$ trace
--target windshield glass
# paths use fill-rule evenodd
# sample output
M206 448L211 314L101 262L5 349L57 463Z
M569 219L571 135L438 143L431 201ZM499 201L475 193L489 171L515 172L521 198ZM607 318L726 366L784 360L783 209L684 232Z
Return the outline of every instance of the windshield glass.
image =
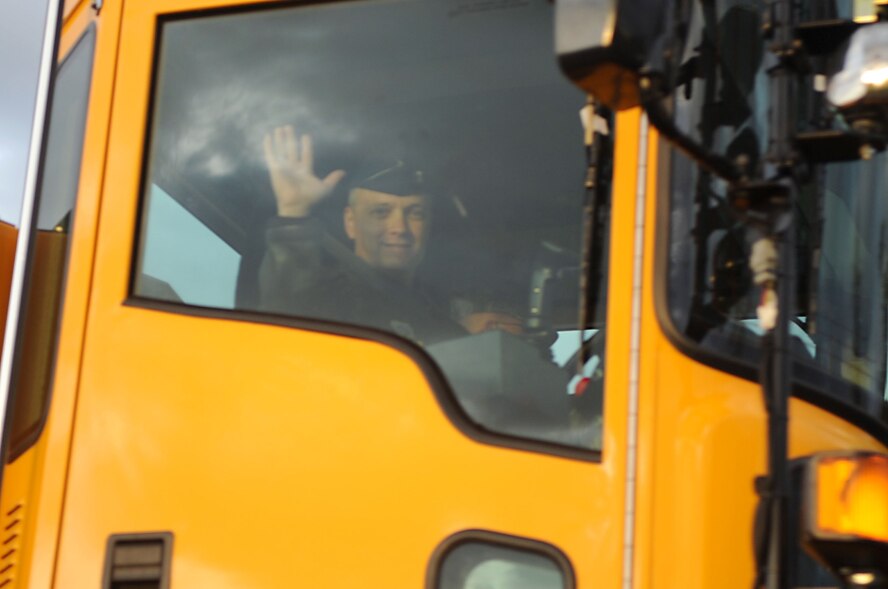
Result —
M594 450L599 450L602 384L604 261L607 224L607 192L600 189L591 313L585 329L580 329L580 260L586 162L578 113L586 99L559 74L552 49L552 6L544 0L332 2L166 21L161 29L140 244L133 288L135 295L198 306L256 311L313 320L318 329L358 326L390 334L422 347L443 371L466 414L486 431Z
M886 302L888 209L883 202L888 183L886 157L880 154L871 160L813 166L800 177L794 213L797 248L794 258L797 286L791 332L796 384L843 401L884 420L886 391ZM755 364L759 358L759 330L756 317L759 293L752 285L748 264L751 236L727 207L725 183L705 173L684 156L671 152L669 259L667 295L672 322L691 340L709 351L731 359L743 375L756 379ZM676 122L708 148L744 165L753 176L760 172L768 140L769 93L768 70L774 59L764 48L760 20L768 5L765 1L715 1L704 10L696 3L683 63L697 75L675 95ZM799 132L822 128L827 113L822 94L802 92L793 99ZM800 21L852 16L850 3L810 2L798 8ZM799 88L813 88L811 77L801 78Z

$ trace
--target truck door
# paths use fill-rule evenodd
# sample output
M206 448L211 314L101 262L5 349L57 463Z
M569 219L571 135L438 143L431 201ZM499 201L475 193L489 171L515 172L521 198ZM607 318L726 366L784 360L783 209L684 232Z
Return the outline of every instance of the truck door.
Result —
M551 7L546 1L344 2L313 4L127 0L124 10L56 577L65 586L118 587L136 579L148 586L356 587L615 587L622 577L626 498L626 405L633 235L611 235L611 223L633 226L632 199L610 206L609 191L599 191L589 254L595 270L582 280L586 159L577 115L586 98L561 78L551 52ZM630 139L616 154L613 190L635 195L639 118L629 113L615 123ZM588 285L586 314L579 315L581 282ZM608 281L606 267L620 268L617 280Z

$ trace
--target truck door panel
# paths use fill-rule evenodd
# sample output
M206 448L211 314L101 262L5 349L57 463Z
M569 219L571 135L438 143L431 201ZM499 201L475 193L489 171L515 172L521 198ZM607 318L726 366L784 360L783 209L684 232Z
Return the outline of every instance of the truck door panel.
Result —
M261 154L261 135L299 116L299 102L287 102L241 143L225 144L224 129L256 111L229 109L236 94L202 94L211 104L176 94L179 82L193 76L222 88L238 76L217 75L209 68L163 77L186 63L166 50L207 31L175 39L176 26L186 32L192 21L219 23L231 42L239 35L260 46L272 39L299 39L303 18L338 28L338 10L374 18L375 3L348 4L202 13L206 2L166 3L126 3L111 125L56 576L79 586L100 586L109 537L118 534L171 533L171 586L420 586L434 568L430 563L449 537L472 531L516 540L519 552L541 545L564 581L615 587L622 569L625 403L620 400L628 369L605 381L614 401L597 420L599 436L571 439L525 430L504 432L462 413L451 376L424 345L405 334L328 318L274 313L237 304L237 273L257 242L255 220L273 215L274 200ZM361 74L362 91L354 99L334 91L329 100L350 106L349 120L416 121L403 127L400 148L413 155L441 142L435 173L465 182L438 187L440 203L461 203L471 220L502 219L545 251L520 251L517 238L476 226L440 242L460 254L459 244L491 244L503 250L514 249L526 264L507 291L505 310L526 304L533 268L554 268L564 281L577 279L571 259L552 234L579 248L583 183L563 178L545 166L564 161L581 177L585 166L574 110L546 121L527 120L512 136L501 135L513 116L482 96L447 96L463 87L424 74L418 83L390 91L383 71ZM496 62L479 59L467 70L472 86L501 97L518 90L546 97L544 80L529 66L526 83L518 66L496 74ZM203 143L165 144L176 129L170 107L197 104L179 123L187 131L203 123L224 135ZM323 151L349 135L348 127L327 135L319 122L305 131L314 135L316 165L329 171L337 162ZM637 155L630 144L617 154L615 189L635 192ZM614 305L605 312L617 323L627 323L630 281L603 282ZM544 318L575 347L549 351L570 358L580 339L576 319L552 313ZM526 182L510 179L508 143L526 146L540 167L523 166ZM633 240L627 235L608 252L622 269L630 266ZM422 3L387 6L390 18L425 18ZM304 79L332 88L343 82L330 67ZM265 36L240 27L240 18L270 20ZM392 79L409 80L414 64L402 54ZM466 7L453 10L469 29L485 25ZM542 212L528 208L533 193L556 204ZM570 93L550 104L583 106L583 96ZM638 138L637 112L617 121ZM479 268L504 268L504 258L478 258ZM444 229L461 206L455 205L435 218ZM440 71L459 77L463 62L444 62ZM228 198L255 202L256 210L230 208ZM615 217L633 219L633 205L627 199ZM453 126L447 116L475 117L467 127ZM614 352L606 365L627 366L626 356ZM434 141L408 135L423 124ZM606 320L603 303L592 330L600 330ZM180 257L186 270L164 275ZM274 20L293 22L293 28L273 29ZM551 395L567 395L568 377ZM242 146L234 159L221 147ZM555 299L575 312L577 301ZM571 139L562 143L560 130L570 128ZM487 564L477 575L498 575ZM576 153L562 150L576 138ZM341 208L327 215L341 223ZM547 10L545 4L513 10ZM202 284L213 292L188 290Z

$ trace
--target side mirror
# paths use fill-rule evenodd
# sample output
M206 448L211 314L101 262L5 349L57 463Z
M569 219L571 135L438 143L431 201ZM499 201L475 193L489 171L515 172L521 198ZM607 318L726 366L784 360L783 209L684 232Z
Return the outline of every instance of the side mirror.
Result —
M567 77L582 89L613 110L627 109L640 104L639 73L647 62L650 50L663 32L666 8L672 3L652 0L556 0L555 43L560 66Z
M652 123L664 137L710 172L730 182L738 180L739 174L732 162L712 153L676 126L662 101L673 91L669 70L675 65L670 63L681 52L672 47L682 35L672 29L690 12L690 6L672 1L650 0L556 0L555 33L556 51L561 68L567 77L588 94L612 110L622 110L642 105Z

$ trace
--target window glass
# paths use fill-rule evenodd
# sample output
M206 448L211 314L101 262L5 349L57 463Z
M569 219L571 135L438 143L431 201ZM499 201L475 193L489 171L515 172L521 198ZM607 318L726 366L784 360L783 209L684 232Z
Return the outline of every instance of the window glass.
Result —
M568 583L561 568L551 558L535 552L510 548L479 542L472 541L461 543L448 552L442 563L436 585L437 589L564 589L568 587Z
M90 28L74 47L59 68L55 77L45 155L41 170L40 187L35 210L36 230L33 235L29 263L30 270L24 305L23 339L14 373L12 393L11 458L17 456L36 436L45 414L48 400L64 270L66 261L72 212L78 186L95 38L94 29Z
M137 278L137 289L142 295L173 300L187 300L190 304L233 309L237 274L241 258L240 254L159 187L154 184L150 197L151 206L148 211L145 255L142 261L143 272ZM183 256L181 252L190 252Z
M883 202L888 183L884 153L870 160L814 166L798 179L798 198L794 211L797 246L794 259L797 283L790 332L796 382L820 390L883 419L886 415L886 343L888 255L885 245L888 209ZM760 357L756 308L760 292L752 284L748 261L752 241L757 238L738 221L727 205L725 183L704 172L682 155L673 151L670 172L670 206L668 298L672 321L687 337L710 350L753 365ZM767 69L772 63L758 31L766 1L717 1L710 12L696 7L684 62L695 59L706 69L675 96L676 120L704 146L735 161L746 160L751 175L761 174L768 139L769 91ZM804 92L794 98L799 132L823 128L828 111L822 95ZM798 5L798 16L801 21L852 16L853 3L820 1ZM800 88L814 87L811 78L801 78ZM737 48L727 53L717 48L727 46Z
M488 431L594 450L600 447L603 368L605 268L609 194L599 191L590 317L583 327L578 314L585 160L578 114L586 99L559 74L552 48L552 6L544 0L502 0L480 3L469 0L401 0L393 2L330 3L169 21L162 23L144 210L133 292L138 296L208 307L247 310L319 320L321 328L355 325L392 333L423 347L444 372L466 414Z

